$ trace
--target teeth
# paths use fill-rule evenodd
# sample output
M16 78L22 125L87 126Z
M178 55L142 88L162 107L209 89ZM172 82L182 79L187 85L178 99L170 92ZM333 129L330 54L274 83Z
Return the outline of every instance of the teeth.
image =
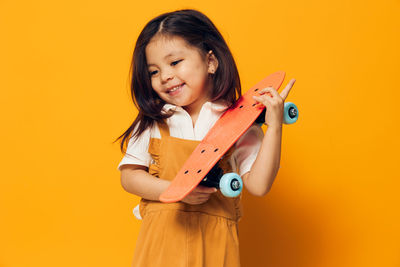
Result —
M180 88L182 86L180 85L173 88L174 89L169 90L169 92L173 92Z

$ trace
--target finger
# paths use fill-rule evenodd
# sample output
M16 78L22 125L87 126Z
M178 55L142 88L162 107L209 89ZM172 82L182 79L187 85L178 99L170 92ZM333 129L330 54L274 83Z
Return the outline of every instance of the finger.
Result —
M264 88L259 91L259 94L262 95L269 95L270 97L274 96L271 94L271 90L276 90L271 86Z
M259 92L264 94L261 95L269 95L271 99L272 98L281 98L281 96L279 94L277 90L272 87L267 87L263 89Z
M201 197L194 199L193 201L197 203L195 204L200 204L205 202L209 200L209 196L208 198L203 197L199 198Z
M259 92L262 94L254 96L259 98L257 99L262 99L266 101L275 100L277 98L281 98L279 94L275 89L271 87L268 87L263 89Z
M280 95L284 101L286 99L288 95L296 80L295 79L291 79L288 84L282 91L280 94Z
M253 99L257 101L258 103L257 102L256 107L264 107L269 106L269 103L266 97L265 98L263 97L257 96L253 96Z
M199 187L198 185L195 189L195 192L202 193L213 193L217 191L218 190L214 187L208 187L199 185Z
M201 193L197 192L196 194L195 192L195 197L207 198L211 196L211 194L213 194L216 192L208 193Z
M272 103L271 102L272 98L268 96L264 96L266 95L262 96L253 96L253 99L257 101L258 102L256 106L257 107L264 107L264 106L268 108Z
M215 192L213 191L217 189L214 187L205 186L201 185L199 185L195 188L198 189L195 191L199 192L203 192L206 193L211 192Z
M206 196L208 197L199 197L198 200L203 201L207 201L210 197L210 195Z

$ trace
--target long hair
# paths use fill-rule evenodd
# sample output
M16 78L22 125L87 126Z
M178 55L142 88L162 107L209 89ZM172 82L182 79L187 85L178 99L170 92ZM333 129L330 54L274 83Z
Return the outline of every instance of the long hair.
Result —
M120 145L122 153L126 152L125 147L127 147L129 142L129 137L132 132L132 138L137 138L148 128L154 126L154 122L164 123L164 119L170 117L174 113L163 113L162 109L165 103L152 88L150 75L148 69L145 53L146 46L155 35L159 35L167 37L172 37L177 36L182 38L189 44L205 54L211 49L218 60L218 67L215 73L209 76L212 86L211 101L216 101L222 99L230 105L233 105L241 95L241 88L240 79L235 61L226 42L216 27L207 16L197 10L189 9L184 9L162 14L156 17L147 23L141 32L138 38L134 49L130 71L131 79L131 96L134 104L137 108L139 112L136 118L129 128L113 142L115 142L122 138Z

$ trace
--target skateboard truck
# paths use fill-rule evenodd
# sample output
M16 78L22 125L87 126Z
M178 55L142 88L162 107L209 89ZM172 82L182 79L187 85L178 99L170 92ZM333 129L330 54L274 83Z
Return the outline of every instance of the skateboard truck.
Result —
M205 177L199 184L208 187L214 187L218 189L220 189L219 182L224 173L223 172L222 168L220 168L218 163L217 162L214 166Z
M291 124L297 121L298 117L298 109L296 105L294 103L290 102L285 102L284 105L283 124ZM259 124L260 126L265 123L265 120L266 108L264 108L260 115L259 115L255 121L255 123Z
M236 173L228 173L224 174L223 170L219 166L218 161L205 177L199 184L205 186L210 187L214 187L220 190L223 195L229 197L234 197L238 196L241 192L243 187L243 183L241 177Z

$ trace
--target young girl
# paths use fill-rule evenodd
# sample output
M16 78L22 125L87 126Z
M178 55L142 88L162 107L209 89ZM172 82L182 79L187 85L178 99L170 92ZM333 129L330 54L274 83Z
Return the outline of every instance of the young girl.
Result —
M140 216L143 220L137 242L132 266L191 266L240 266L238 235L238 222L242 215L241 204L241 196L234 198L227 198L214 188L198 186L179 203L163 203L159 201L159 196L169 185L185 161L226 109L236 101L241 94L241 86L236 64L226 43L214 24L203 14L195 10L179 10L163 14L151 20L144 28L138 38L132 59L132 82L131 91L133 100L139 111L137 118L124 134L117 139L123 138L121 142L121 149L124 154L124 145L128 146L126 152L118 167L121 172L121 184L126 191L141 197L139 208ZM254 123L218 163L225 172L237 172L242 177L244 185L251 194L262 197L269 191L279 168L283 113L283 103L294 82L293 79L280 95L274 88L263 88L261 96L254 99L267 106L266 121L268 128L264 137L261 127Z

